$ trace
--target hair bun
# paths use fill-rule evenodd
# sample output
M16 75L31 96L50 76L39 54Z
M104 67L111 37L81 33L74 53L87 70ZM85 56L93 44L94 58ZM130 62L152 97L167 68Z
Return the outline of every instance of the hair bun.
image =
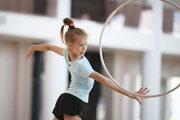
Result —
M71 22L72 24L73 22L73 20L69 18L66 18L63 20L64 24L69 26Z

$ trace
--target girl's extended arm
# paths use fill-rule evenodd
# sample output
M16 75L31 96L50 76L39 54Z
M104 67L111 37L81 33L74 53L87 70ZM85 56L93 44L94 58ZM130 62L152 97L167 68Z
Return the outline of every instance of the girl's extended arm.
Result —
M119 88L121 87L119 87L110 79L102 75L95 71L93 71L90 75L89 77L99 82L104 84L108 87L115 91L124 95L131 98L136 99L141 105L141 99L143 99L142 97L138 97L133 95L129 93L128 93L122 89ZM140 94L144 95L148 93L150 91L146 88L140 88L140 90L135 93Z
M60 55L62 55L62 52L63 48L53 45L47 44L41 44L37 45L33 45L29 47L27 54L26 59L30 58L31 56L34 52L35 51L52 51Z

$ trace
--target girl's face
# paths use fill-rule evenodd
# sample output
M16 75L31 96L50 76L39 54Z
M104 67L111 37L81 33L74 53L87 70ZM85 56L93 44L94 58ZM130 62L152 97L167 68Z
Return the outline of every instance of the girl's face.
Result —
M76 38L76 39L74 43L70 44L69 49L70 47L70 52L72 53L78 57L79 56L80 57L84 56L85 53L87 49L87 37L80 37Z

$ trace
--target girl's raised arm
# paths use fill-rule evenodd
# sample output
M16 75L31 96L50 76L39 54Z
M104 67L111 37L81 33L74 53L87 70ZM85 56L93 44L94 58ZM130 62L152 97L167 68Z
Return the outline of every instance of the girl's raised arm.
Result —
M106 77L95 71L93 71L90 75L89 77L99 82L104 84L111 89L126 96L130 98L132 98L136 100L141 104L141 99L144 99L145 97L144 98L142 97L135 96L129 93L128 93L122 89L121 89L110 79ZM148 93L150 91L146 88L140 88L139 91L135 92L135 93L144 95Z
M33 45L29 47L26 57L26 59L29 59L32 55L34 52L35 51L52 51L60 55L62 55L62 50L65 49L54 45L46 44L40 44L38 45Z

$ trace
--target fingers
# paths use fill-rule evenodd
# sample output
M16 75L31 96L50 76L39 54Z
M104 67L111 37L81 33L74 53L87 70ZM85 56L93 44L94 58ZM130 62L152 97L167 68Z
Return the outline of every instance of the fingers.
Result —
M31 55L35 52L34 51L31 46L28 50L27 54L26 59L30 59Z
M145 88L141 87L139 91L137 93L144 95L148 93L149 92L148 88Z
M142 91L143 87L141 87L138 92Z
M150 91L148 90L150 89L146 88L141 87L137 92L134 92L141 95L145 95ZM145 97L134 96L134 100L135 99L139 102L140 106L142 104L141 101L143 99L149 98L147 97L143 96Z
M141 100L137 99L137 100L141 106Z
M27 53L26 59L30 59L30 55L28 54Z
M145 92L150 91L146 88L141 90L143 91L141 92Z
M141 106L142 102L141 104L141 99L140 99L137 97L135 97L135 101L136 99L137 101Z
M30 59L30 58L32 54L29 50L26 56L26 59Z
M30 59L30 57L31 57L33 53L28 53L26 57L26 59Z
M148 88L144 88L142 87L138 90L140 91L134 92L141 95L146 95L149 91L149 89ZM138 97L140 96L135 96L135 99L138 100L139 103L141 103L140 100L149 98L145 96Z

